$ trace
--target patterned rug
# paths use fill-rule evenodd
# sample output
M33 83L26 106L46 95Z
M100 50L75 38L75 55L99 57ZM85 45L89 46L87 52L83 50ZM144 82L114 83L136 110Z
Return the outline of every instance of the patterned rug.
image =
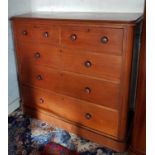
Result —
M75 134L69 133L64 130L48 124L44 122L37 120L25 115L19 110L18 110L9 115L8 121L9 125L8 124L9 131L8 129L9 143L9 155L40 155L44 148L47 143L53 142L59 144L64 147L70 149L68 150L76 151L81 155L106 155L107 150L99 145L90 141L77 136Z

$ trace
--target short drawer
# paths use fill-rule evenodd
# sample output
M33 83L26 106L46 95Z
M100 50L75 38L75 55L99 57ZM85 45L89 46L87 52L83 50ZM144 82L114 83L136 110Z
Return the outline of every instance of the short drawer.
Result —
M63 26L61 30L62 46L65 47L71 47L84 49L97 50L100 52L105 53L103 52L118 54L120 55L122 53L123 45L123 29L116 28L98 27L91 27L77 26L79 27L73 26Z
M51 44L55 44L58 45L59 43L59 27L48 25L41 25L41 22L40 24L26 23L21 21L19 22L15 22L14 26L17 39L23 41L29 41L42 42Z
M38 64L56 68L61 69L67 71L78 73L95 77L104 78L105 80L109 80L114 81L119 83L120 81L121 70L122 62L122 57L120 56L114 55L104 54L89 52L89 50L80 50L62 49L49 45L37 45L37 46L33 44L20 44L19 48L21 55L21 61L25 62L26 63L32 63L36 65Z
M77 124L78 125L82 125L94 130L113 136L117 137L118 125L118 111L105 108L86 102L78 100L74 98L46 91L44 91L40 89L35 89L26 87L22 87L22 93L23 103L28 106L40 110L38 109L43 109L49 111L54 115L58 116L73 122Z
M30 43L20 43L19 46L19 50L21 54L20 53L21 59L21 63L39 65L47 66L50 67L61 68L61 53L59 49L57 47L45 44L37 45Z
M67 72L58 71L54 69L50 69L45 67L29 65L28 64L22 67L21 75L22 83L46 89L73 97L91 102L116 109L119 107L119 95L120 85L118 84L112 83L105 81L92 78L90 78L76 74L74 74Z

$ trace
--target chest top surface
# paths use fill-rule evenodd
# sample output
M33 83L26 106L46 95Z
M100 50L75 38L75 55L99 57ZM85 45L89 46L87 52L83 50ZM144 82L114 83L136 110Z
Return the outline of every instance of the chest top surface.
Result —
M30 13L23 14L21 15L14 16L10 19L24 19L22 18L27 19L45 19L58 20L62 20L69 21L67 20L82 21L100 21L104 22L121 23L135 23L142 19L143 14L141 13L108 13L86 12L32 12Z

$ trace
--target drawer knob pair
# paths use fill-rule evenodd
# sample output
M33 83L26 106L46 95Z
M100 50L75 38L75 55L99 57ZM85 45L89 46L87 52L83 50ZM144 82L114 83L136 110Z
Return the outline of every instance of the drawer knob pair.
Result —
M86 119L91 119L92 117L92 115L88 113L86 113L85 116Z
M104 36L102 37L101 37L100 41L102 41L100 42L104 44L108 43L109 40L108 37ZM76 34L72 34L70 37L70 38L72 41L76 41L77 39L77 35Z
M100 42L104 44L108 43L109 40L108 37L104 36L102 37L101 37L100 41L102 41Z

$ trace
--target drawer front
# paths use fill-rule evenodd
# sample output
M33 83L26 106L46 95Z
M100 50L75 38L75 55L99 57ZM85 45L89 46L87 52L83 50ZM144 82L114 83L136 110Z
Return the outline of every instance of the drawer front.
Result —
M24 64L28 64L30 63L36 65L41 65L53 67L58 68L60 68L61 62L61 53L59 49L60 48L53 47L55 46L47 45L37 45L37 46L33 44L27 43L29 44L23 44L21 43L19 47L19 50L21 54L21 62L26 63Z
M22 61L26 63L31 63L44 65L57 68L64 70L87 75L95 77L103 78L107 80L110 80L115 81L119 83L120 81L121 68L122 58L121 56L118 56L106 54L102 54L94 53L82 50L73 50L61 49L48 45L38 45L36 46L32 44L20 44L20 49Z
M28 23L20 22L16 22L15 25L15 32L18 40L25 41L27 41L31 42L29 41L42 42L51 44L55 44L58 45L59 43L59 28L55 26L41 25L38 24L38 25Z
M69 27L66 26L62 27L61 35L62 33L62 46L65 47L83 48L84 49L97 50L100 52L106 52L110 53L119 54L119 56L122 52L123 46L123 29L112 28L108 28L104 27L105 28L95 27L85 27L67 26Z
M107 80L111 80L119 83L120 81L121 67L122 61L122 57L120 56L111 55L107 54L103 54L88 52L90 50L74 50L62 49L62 58L61 62L64 70L68 70L69 71L87 75L95 77L103 78Z
M33 86L40 87L45 89L49 89L50 90L55 91L59 90L60 86L61 75L60 72L59 72L55 70L44 67L36 66L34 66L30 64L24 64L26 65L22 65L21 70L21 82L24 84L32 85Z
M119 105L119 84L116 84L86 77L84 76L77 75L66 72L61 72L51 69L43 67L37 66L29 66L27 65L22 68L21 76L22 78L22 82L26 84L35 86L47 89L63 94L77 98L81 99L98 104L117 109Z
M38 89L34 89L26 87L22 87L22 91L23 101L27 106L33 107L39 110L40 108L51 112L55 115L59 116L74 122L78 124L79 125L83 125L90 128L113 136L117 136L118 120L118 111L105 108L100 107L102 106L97 106L93 104L75 99L70 97L65 96Z

